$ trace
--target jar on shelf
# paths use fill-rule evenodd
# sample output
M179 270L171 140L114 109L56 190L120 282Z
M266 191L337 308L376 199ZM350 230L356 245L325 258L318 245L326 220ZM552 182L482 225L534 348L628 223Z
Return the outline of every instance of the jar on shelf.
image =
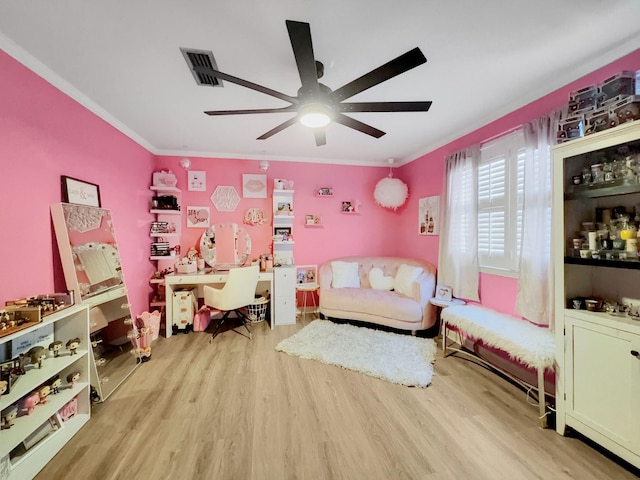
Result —
M604 181L605 172L604 172L602 164L595 164L591 166L592 183L603 183Z

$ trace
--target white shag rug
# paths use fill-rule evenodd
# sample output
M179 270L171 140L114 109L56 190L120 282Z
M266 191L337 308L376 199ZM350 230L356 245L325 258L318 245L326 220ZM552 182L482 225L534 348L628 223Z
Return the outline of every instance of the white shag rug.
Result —
M433 374L433 365L437 348L434 340L430 339L398 334L345 324L339 324L326 320L315 320L291 337L282 341L276 346L276 350L298 357L316 360L326 364L334 365L359 372L394 383L409 386L426 387L430 384Z

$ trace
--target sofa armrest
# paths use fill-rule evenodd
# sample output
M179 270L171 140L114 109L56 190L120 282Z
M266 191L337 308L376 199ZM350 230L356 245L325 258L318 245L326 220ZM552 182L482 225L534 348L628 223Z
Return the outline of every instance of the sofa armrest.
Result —
M330 262L326 262L320 266L319 273L318 271L320 289L327 289L331 288L332 278L332 270Z
M431 269L426 269L420 276L413 285L413 298L422 305L423 315L423 328L428 328L435 324L437 312L435 306L430 303L430 299L434 296L436 284L436 274L435 267Z

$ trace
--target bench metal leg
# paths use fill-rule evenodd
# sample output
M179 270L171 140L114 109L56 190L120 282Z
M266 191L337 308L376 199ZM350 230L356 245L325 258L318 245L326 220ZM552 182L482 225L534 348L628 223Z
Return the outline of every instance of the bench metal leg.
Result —
M540 425L541 428L547 428L548 426L546 411L546 404L545 385L544 374L545 370L543 366L537 369L538 377L538 401L539 405Z

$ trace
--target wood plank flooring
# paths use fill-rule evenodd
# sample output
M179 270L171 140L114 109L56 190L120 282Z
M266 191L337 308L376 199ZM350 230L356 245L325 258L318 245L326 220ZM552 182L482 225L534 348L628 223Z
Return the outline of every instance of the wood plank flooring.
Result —
M403 387L340 368L275 352L276 343L303 328L301 324L278 327L271 332L266 323L253 325L253 341L228 329L209 344L209 333L179 334L168 340L161 338L154 344L151 360L142 366L104 403L93 407L92 419L37 476L37 480L78 479L105 480L187 479L315 479L474 479L538 479L621 480L637 478L634 472L578 438L565 437L538 427L536 407L526 404L524 392L481 366L462 358L437 356L433 383L426 389Z

